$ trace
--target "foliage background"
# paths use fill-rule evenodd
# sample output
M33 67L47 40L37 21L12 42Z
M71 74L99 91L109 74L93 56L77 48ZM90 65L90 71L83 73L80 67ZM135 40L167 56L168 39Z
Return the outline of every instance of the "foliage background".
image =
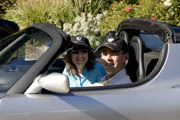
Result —
M180 3L176 0L1 0L0 5L0 17L6 19L11 20L17 23L20 27L20 29L24 29L32 24L40 22L53 24L62 29L71 35L76 35L80 34L85 36L89 39L91 44L94 48L98 46L100 42L109 30L115 30L119 23L123 20L129 18L144 18L156 20L165 22L171 24L180 25Z

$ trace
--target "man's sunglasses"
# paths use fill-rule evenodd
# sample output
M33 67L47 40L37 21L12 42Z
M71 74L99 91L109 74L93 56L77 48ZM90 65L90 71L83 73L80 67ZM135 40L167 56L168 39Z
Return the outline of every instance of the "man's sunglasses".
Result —
M86 53L88 52L88 49L75 49L71 50L72 55L73 54L77 54L80 53L80 52L85 54Z

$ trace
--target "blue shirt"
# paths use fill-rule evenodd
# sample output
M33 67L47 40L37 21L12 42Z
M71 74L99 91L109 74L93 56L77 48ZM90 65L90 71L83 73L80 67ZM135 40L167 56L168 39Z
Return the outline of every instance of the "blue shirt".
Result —
M104 67L100 64L96 62L94 65L94 68L88 71L86 67L83 71L83 73L81 77L80 77L76 75L71 72L69 73L71 74L68 73L66 69L67 69L66 66L63 72L63 74L67 75L69 79L70 85L70 87L85 87L92 86L93 83L99 82L101 78L105 76L106 74Z

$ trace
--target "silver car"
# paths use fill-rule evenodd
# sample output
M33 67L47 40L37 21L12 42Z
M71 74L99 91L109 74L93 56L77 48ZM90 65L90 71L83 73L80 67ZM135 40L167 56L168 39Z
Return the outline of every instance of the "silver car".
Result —
M170 25L160 22L151 20L134 18L135 19L128 19L121 22L115 31L108 33L107 36L112 34L123 37L125 41L129 44L129 59L126 70L133 83L129 84L105 86L70 88L68 79L65 75L61 74L65 65L61 56L70 46L71 48L70 36L55 26L41 23L35 24L4 39L0 40L0 120L112 120L180 120L180 72L180 64L178 64L180 60L180 43L180 28L177 26Z

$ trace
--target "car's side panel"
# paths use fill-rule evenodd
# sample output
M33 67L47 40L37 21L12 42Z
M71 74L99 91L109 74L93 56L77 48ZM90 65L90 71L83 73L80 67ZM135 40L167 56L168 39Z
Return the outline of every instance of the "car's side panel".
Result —
M52 120L75 120L73 119L80 120L111 120L109 119L117 120L121 119L122 120L179 120L180 116L179 111L180 113L180 105L176 104L180 101L180 94L179 89L175 89L171 88L167 89L160 89L156 86L146 86L142 87L138 87L129 89L119 89L103 91L94 91L75 93L71 95L26 95L15 95L17 96L10 95L2 99L0 105L0 120L8 119L9 120L25 120L23 119L29 120L36 119L41 120L39 119L47 120L51 119Z

